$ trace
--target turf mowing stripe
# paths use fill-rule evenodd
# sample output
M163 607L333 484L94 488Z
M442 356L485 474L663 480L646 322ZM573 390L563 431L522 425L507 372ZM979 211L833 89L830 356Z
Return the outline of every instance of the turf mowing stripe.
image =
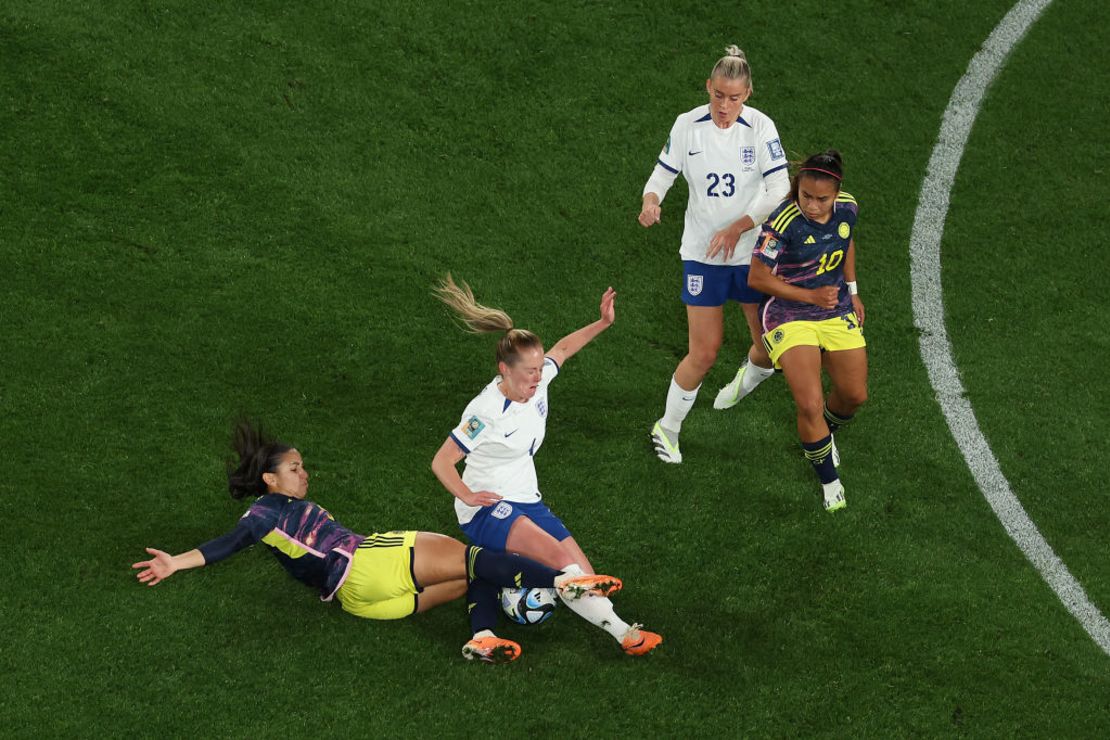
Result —
M962 155L985 93L1010 52L1053 0L1024 0L1012 7L977 52L954 90L947 107L922 187L911 235L911 266L912 304L915 324L920 331L920 350L939 403L955 439L983 495L1010 536L1071 613L1103 651L1110 656L1110 623L1087 596L1084 590L1042 536L1010 488L982 432L964 390L952 354L945 327L941 280L940 245L952 187Z

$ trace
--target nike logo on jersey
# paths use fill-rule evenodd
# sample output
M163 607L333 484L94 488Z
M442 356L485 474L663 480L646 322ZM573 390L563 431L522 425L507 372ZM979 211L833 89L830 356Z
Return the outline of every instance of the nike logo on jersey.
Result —
M507 438L509 437L517 431L519 430L514 430L512 431L504 434L504 437Z
M815 244L816 242L812 235L809 235L804 242L804 244Z
M704 150L701 150L697 151L690 151L688 152L688 156L694 156L702 153L703 151Z

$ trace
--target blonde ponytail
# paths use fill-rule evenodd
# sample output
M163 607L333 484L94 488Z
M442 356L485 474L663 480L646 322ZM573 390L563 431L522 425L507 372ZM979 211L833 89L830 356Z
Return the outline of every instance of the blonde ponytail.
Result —
M473 333L505 333L498 342L496 360L511 366L518 362L521 351L534 348L542 348L542 343L537 335L527 330L514 328L512 319L504 311L478 304L470 287L464 281L461 286L455 283L451 275L447 274L433 289L435 296L449 307L467 330Z

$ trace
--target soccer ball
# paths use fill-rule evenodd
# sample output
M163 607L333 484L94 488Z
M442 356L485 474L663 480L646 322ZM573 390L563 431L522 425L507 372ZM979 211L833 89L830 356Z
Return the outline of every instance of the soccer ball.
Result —
M547 588L503 588L501 592L501 603L503 611L510 619L519 624L526 625L536 625L548 620L554 612L558 601L555 589Z

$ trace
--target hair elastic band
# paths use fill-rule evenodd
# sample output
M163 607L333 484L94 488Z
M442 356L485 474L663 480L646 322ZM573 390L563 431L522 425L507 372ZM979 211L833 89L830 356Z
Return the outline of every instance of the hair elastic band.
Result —
M813 171L822 173L830 176L834 178L838 181L842 181L842 176L835 173L831 171L820 168L812 167L803 167L798 171L802 172L809 171Z

